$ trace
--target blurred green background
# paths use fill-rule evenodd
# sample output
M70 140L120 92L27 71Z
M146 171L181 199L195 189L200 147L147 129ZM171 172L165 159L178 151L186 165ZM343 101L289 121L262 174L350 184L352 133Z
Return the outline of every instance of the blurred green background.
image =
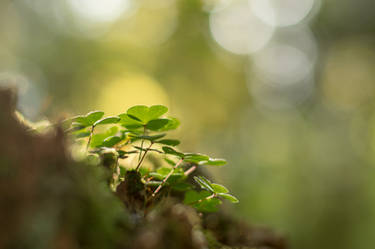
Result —
M375 248L375 184L373 180L375 153L375 14L375 1L368 0L124 0L1 0L0 5L0 85L16 85L20 90L19 108L29 119L38 120L43 118L56 119L64 115L80 114L97 108L112 114L118 114L134 104L165 104L182 123L177 135L184 141L180 149L203 152L218 157L225 157L229 162L228 166L212 172L220 181L231 187L231 191L241 199L240 204L227 208L241 219L275 228L289 238L292 249L360 249Z

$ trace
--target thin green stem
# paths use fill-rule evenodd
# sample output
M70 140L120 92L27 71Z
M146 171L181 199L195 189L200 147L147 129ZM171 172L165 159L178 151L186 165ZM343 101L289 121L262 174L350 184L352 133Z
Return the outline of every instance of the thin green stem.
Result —
M86 148L86 153L87 153L91 142L94 131L95 126L92 126L91 129L90 134Z
M141 149L139 155L138 162L142 161L141 160L142 151L144 142L144 139L142 139L141 144ZM146 134L146 126L142 126L144 127L143 135L145 136Z
M138 171L141 165L145 158L148 151L149 151L153 144L153 142L151 142L149 146L145 151L143 155L136 168L136 171Z
M155 197L156 195L165 184L166 182L169 178L174 172L177 167L183 162L183 158L181 158L172 169L169 173L163 180L162 182L154 192L153 191L152 197Z

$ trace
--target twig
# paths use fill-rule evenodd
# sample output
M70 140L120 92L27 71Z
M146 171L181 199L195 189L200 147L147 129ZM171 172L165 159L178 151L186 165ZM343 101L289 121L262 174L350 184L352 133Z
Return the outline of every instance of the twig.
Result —
M164 185L169 178L174 172L177 167L183 162L183 159L181 158L172 169L169 173L163 180L162 182L154 192L153 191L152 197L155 197L156 195Z
M147 153L150 149L153 144L152 141L150 145L147 149L146 149L141 159L138 163L137 168L136 166L136 170L137 172L142 163Z
M197 166L195 165L193 166L186 171L185 171L184 175L187 176L192 173L192 172L196 170Z

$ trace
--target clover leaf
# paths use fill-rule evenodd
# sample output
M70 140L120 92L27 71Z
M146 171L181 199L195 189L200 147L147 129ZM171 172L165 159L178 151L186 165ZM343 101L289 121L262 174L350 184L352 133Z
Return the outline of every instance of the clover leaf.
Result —
M164 106L160 105L156 105L149 107L142 105L138 105L132 107L127 110L127 115L134 120L142 122L143 125L145 125L150 121L156 119L160 117L168 111L168 108Z
M94 126L108 124L115 124L119 122L121 120L120 117L114 116L110 117L107 117L96 121L93 125Z
M86 114L87 115L78 116L73 119L73 122L85 127L91 126L94 125L95 122L103 117L104 113L105 112L99 111L93 111Z

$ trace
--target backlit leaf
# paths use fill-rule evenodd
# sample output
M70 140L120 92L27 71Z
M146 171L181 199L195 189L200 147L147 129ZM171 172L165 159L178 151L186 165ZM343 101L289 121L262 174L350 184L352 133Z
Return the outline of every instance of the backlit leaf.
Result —
M155 119L150 121L146 124L146 128L153 131L158 131L168 123L168 119Z
M109 137L108 137L104 139L102 145L100 146L108 147L112 147L117 144L122 140L122 138L118 136L111 136Z
M86 114L86 118L88 122L89 122L91 126L92 125L98 120L102 118L104 114L104 112L100 111L93 111Z
M215 193L227 193L230 191L224 186L219 184L213 183L211 183L211 185Z
M90 136L91 132L89 131L83 131L85 132L80 132L76 134L75 133L75 137L76 139L83 138Z
M168 123L166 124L157 131L166 131L173 130L178 128L180 124L179 120L175 118L168 118Z
M191 204L199 201L211 195L211 193L207 191L203 190L203 191L198 192L194 190L190 190L185 193L184 200L184 204Z
M220 193L218 194L220 197L224 197L223 198L228 200L233 203L238 203L239 201L237 198L232 195L225 193Z
M79 131L83 129L89 127L76 122L73 122L72 125L72 127L64 131L67 132L74 132Z
M222 203L219 199L215 198L205 199L213 194L209 192L204 190L199 192L192 190L185 192L184 202L185 204L193 206L195 208L200 212L215 212L219 209L216 207Z
M136 139L142 139L152 141L152 142L165 136L167 134L159 134L155 135L151 135L153 136L145 135L137 135L133 137Z
M209 160L203 161L202 161L198 164L202 165L215 166L221 166L226 164L227 163L225 159L217 159L209 158Z
M134 106L128 109L127 112L130 118L140 121L145 125L146 124L150 121L156 119L160 117L168 111L168 108L164 106L160 105L156 105L149 107L142 105L137 105L139 106ZM164 125L166 124L165 122Z
M151 120L156 119L160 117L168 111L168 108L162 105L154 105L149 108L148 119Z
M88 120L85 116L78 116L74 118L72 125L77 126L81 126L86 127L91 126L90 122Z
M174 166L176 165L176 161L175 163L174 161L167 158L164 158L164 159L169 165Z
M187 163L188 162L199 164L204 161L208 161L209 159L210 158L206 155L198 153L185 153L184 159Z
M118 127L114 126L108 129L103 133L98 133L93 135L91 141L90 145L92 148L96 148L101 146L102 145L104 140L108 137L116 135L118 131Z
M194 176L194 179L201 187L202 188L211 192L215 192L213 187L212 186L210 181L204 177L202 176L196 177L198 176Z
M165 139L157 141L156 140L157 143L171 146L176 146L180 144L180 141L175 139Z
M184 154L175 150L172 148L167 146L163 146L162 148L165 153L168 154L174 155L179 157L182 158L184 157Z
M119 123L123 126L129 129L134 129L139 128L143 126L142 122L135 120L131 118L125 113L119 115L120 119Z
M132 107L127 110L127 114L131 117L130 118L134 119L134 118L140 121L144 124L145 124L148 122L147 117L148 117L149 109L147 106L142 105L138 105Z
M220 200L216 198L210 198L212 199L205 200L196 204L195 204L192 206L198 210L196 211L203 212L208 212L206 213L213 212L217 212L218 210L218 205L220 205L222 203L221 200Z
M77 117L72 118L72 122L74 122L82 126L88 127L86 126L91 126L104 115L104 112L100 111L92 111L85 115L75 116Z
M120 117L114 116L110 117L107 117L99 120L94 123L94 126L108 124L114 124L119 122L120 121Z

